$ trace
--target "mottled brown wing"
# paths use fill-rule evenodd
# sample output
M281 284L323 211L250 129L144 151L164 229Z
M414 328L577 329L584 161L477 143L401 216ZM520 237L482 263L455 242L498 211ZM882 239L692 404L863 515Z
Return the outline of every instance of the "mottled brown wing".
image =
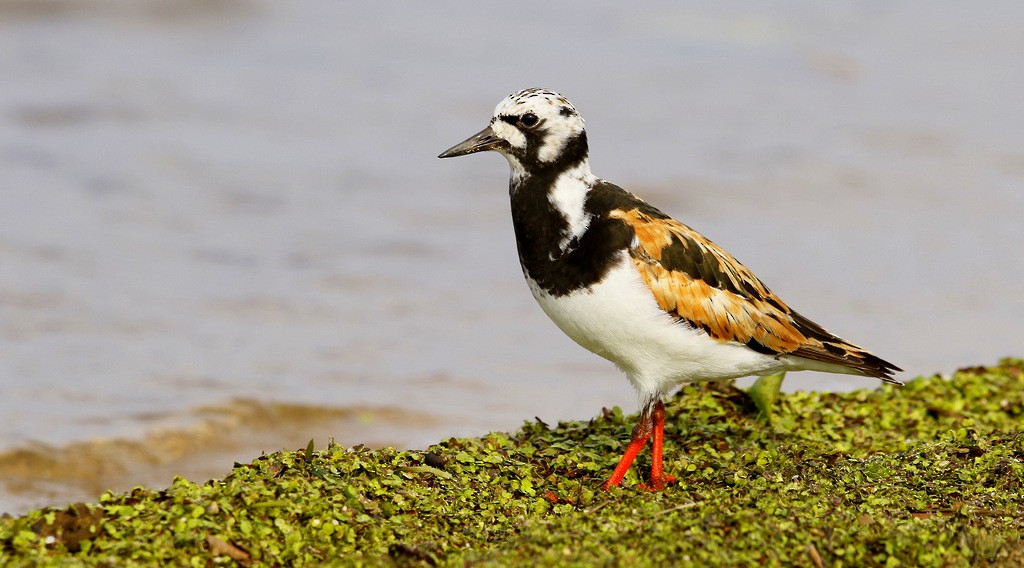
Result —
M728 253L692 229L648 207L618 210L611 211L610 217L620 219L633 229L635 237L630 250L632 259L662 309L721 341L736 341L765 354L788 354L847 367L853 371L895 382L891 377L895 366L832 334L792 310L749 270Z

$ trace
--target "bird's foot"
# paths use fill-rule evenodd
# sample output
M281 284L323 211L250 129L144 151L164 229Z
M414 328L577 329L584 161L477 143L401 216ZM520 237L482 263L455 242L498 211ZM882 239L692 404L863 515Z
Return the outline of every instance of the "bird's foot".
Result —
M676 476L664 475L659 478L652 478L649 482L638 485L638 488L652 492L664 490L669 485L677 481Z

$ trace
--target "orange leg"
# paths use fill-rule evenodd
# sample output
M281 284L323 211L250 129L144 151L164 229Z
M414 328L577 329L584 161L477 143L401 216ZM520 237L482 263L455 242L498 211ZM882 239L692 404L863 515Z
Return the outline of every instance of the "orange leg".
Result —
M675 480L674 477L665 475L663 469L662 454L664 435L665 411L663 402L658 401L648 405L642 411L639 422L633 430L630 442L624 454L610 477L602 487L606 490L619 484L637 456L649 440L653 437L652 449L653 455L650 484L650 488L656 490L662 489L669 483Z
M653 428L652 441L652 462L649 487L653 490L660 490L665 488L668 483L674 482L677 479L673 476L665 475L663 465L663 454L664 428L666 416L664 405L659 399L654 407L652 415Z
M641 415L639 423L633 429L631 440L623 456L618 463L611 476L602 487L606 490L619 484L637 456L651 436L652 430L652 422L646 407Z

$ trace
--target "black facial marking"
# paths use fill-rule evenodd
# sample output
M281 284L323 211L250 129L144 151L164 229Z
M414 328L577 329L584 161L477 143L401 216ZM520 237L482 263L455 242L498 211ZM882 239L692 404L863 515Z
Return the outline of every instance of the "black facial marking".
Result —
M502 121L507 123L511 125L515 125L519 117L512 115L500 115L499 118Z
M576 165L587 157L587 141L585 131L566 141L565 145L560 149L559 154L553 162L545 162L540 160L539 153L544 144L548 133L544 126L548 119L540 119L533 127L521 127L517 129L526 137L526 145L522 147L510 147L505 151L515 157L528 173L530 177L545 176L550 177L553 171L555 177L562 171ZM554 177L549 179L553 183ZM504 115L500 119L505 120Z
M559 114L564 117L572 116L573 112L571 108L567 106L562 106L560 109Z

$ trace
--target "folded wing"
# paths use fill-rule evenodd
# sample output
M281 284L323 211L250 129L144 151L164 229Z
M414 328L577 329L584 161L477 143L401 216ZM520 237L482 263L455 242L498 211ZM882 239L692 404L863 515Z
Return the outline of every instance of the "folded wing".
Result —
M692 229L644 203L632 208L614 209L609 216L624 221L634 233L630 254L642 278L651 289L657 302L666 312L722 341L736 341L765 354L790 355L846 367L854 372L898 383L891 375L900 369L863 349L836 336L791 309L749 270L728 253Z

